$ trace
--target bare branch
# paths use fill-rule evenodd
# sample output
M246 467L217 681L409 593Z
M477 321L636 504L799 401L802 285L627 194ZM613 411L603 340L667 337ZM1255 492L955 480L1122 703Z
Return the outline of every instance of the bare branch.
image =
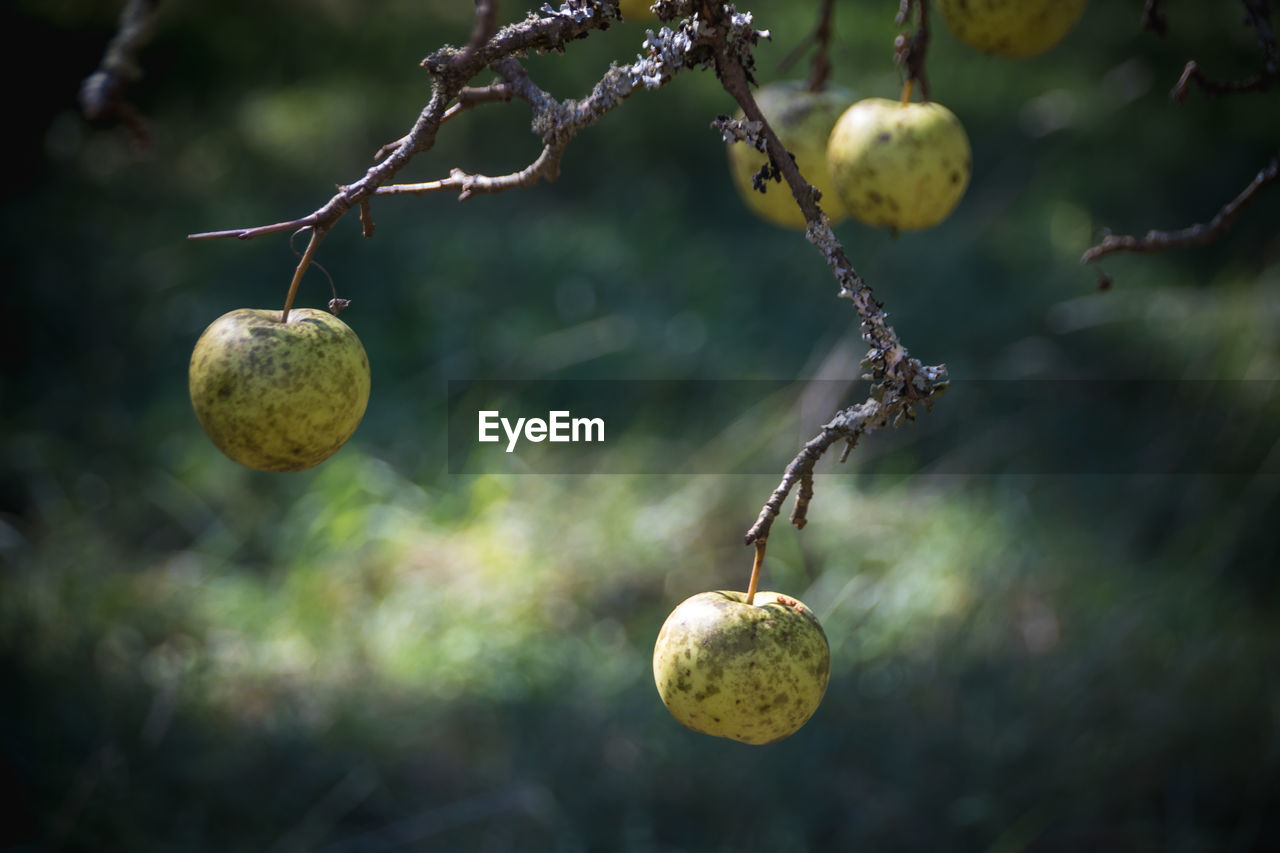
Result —
M1245 23L1254 28L1262 58L1262 67L1258 72L1240 80L1228 81L1215 80L1204 73L1196 61L1192 60L1187 63L1171 94L1172 99L1181 105L1188 97L1191 86L1195 84L1211 96L1218 96L1268 91L1280 76L1280 48L1277 44L1277 37L1271 23L1271 0L1242 0L1246 14Z
M926 59L930 35L927 0L901 0L900 8L895 22L900 26L908 25L914 9L916 18L916 29L910 35L900 34L894 40L894 60L904 71L905 76L902 100L907 101L913 88L918 85L922 101L928 101L930 96L926 70Z
M194 241L233 238L246 240L261 236L286 232L292 232L302 228L315 226L319 222L315 213L302 218L265 225L246 228L204 232L188 235L188 240Z
M345 214L371 196L398 173L412 157L431 148L445 113L471 78L493 63L510 56L543 50L563 49L566 43L596 29L606 28L613 20L613 7L598 7L588 0L568 0L559 9L527 17L522 22L502 28L486 40L463 51L450 47L440 49L423 60L422 64L432 75L432 96L411 129L387 155L368 170L361 179L342 187L326 204L305 217L270 225L193 234L188 238L195 240L234 237L243 239L295 230L300 227L315 227L327 231ZM484 19L493 14L488 2L478 4L477 18ZM479 19L476 32L487 31L488 25Z
M780 68L784 70L788 68L811 46L816 48L810 67L810 73L806 82L806 90L813 92L821 91L825 86L830 76L830 44L833 32L832 23L834 15L834 0L823 0L816 25L813 31L794 48L780 63Z
M536 160L523 170L500 176L490 176L468 173L456 168L451 171L449 178L435 181L409 184L397 184L380 187L375 191L375 195L423 195L435 193L457 191L460 202L478 194L490 194L532 186L542 180L553 183L558 177L562 150L547 146Z
M820 250L840 284L840 296L851 300L860 318L862 338L871 346L864 363L870 367L876 393L865 402L841 412L801 449L744 539L749 544L766 538L784 500L798 483L802 486L803 504L798 500L792 522L802 527L812 489L812 467L833 443L842 438L852 444L863 434L893 422L916 401L928 403L945 385L946 366L926 366L908 354L887 322L887 318L866 282L856 273L818 203L821 194L806 181L758 107L750 91L748 71L750 41L728 38L733 27L717 26L715 68L722 85L743 110L744 120L737 122L717 121L714 125L724 133L757 142L763 140L763 149L788 185L807 222L806 238Z
M1178 104L1185 103L1193 83L1211 96L1220 96L1267 91L1275 80L1275 74L1261 71L1239 80L1223 81L1213 79L1204 74L1196 60L1189 60L1186 65L1178 81L1171 92L1171 98Z
M813 483L812 468L801 472L796 499L790 521L797 529L803 529L807 522L807 508L813 496Z
M542 180L553 182L557 179L565 147L578 133L594 124L640 89L656 89L669 83L685 63L666 49L678 39L676 33L666 29L645 42L650 54L627 66L610 68L587 96L581 99L560 102L532 82L519 60L508 57L492 64L491 68L503 78L503 83L488 88L508 98L515 96L527 101L533 110L532 129L544 139L544 148L536 160L521 171L494 177L468 173L455 167L447 179L411 184L388 185L375 190L376 195L426 194L457 190L461 201L478 194L489 194L532 186Z
M1177 231L1150 231L1142 237L1108 235L1097 245L1086 250L1081 259L1081 263L1090 263L1115 252L1150 253L1210 243L1218 238L1228 230L1242 209L1265 188L1280 179L1280 155L1277 155L1261 170L1237 197L1227 204L1207 223L1195 224Z
M791 520L798 528L802 528L806 522L808 499L812 494L812 471L817 462L831 445L844 436L834 421L823 427L821 432L805 444L799 453L786 468L781 483L775 489L761 510L757 519L745 536L745 543L750 544L767 538L774 519L780 513L782 505L797 483L809 483L809 495L803 498L805 509L801 509L801 497L798 497ZM802 486L801 495L805 492Z
M485 43L489 41L497 30L496 13L496 3L489 0L475 0L476 14L472 33L467 45L453 60L453 64L460 70L464 70L472 57Z
M149 145L149 134L141 117L125 97L126 89L142 76L136 55L151 37L154 17L161 0L129 0L121 13L117 32L108 45L98 69L82 82L79 93L79 101L82 114L91 121L115 118L128 127L140 148Z
M454 104L447 109L441 119L442 125L462 112L484 103L509 102L514 94L505 83L498 82L482 87L465 87L459 91ZM374 155L375 162L382 159L404 143L406 137L402 137L384 145Z

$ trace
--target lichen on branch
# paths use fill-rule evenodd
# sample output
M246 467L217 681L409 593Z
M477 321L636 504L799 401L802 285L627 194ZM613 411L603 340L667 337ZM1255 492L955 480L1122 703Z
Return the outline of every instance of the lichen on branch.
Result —
M871 289L854 268L820 206L815 188L808 184L754 100L750 90L752 60L726 37L717 40L715 70L724 88L738 102L745 118L736 122L719 119L712 125L723 133L749 142L754 135L790 189L807 222L806 237L822 254L840 286L839 296L850 300L859 316L862 339L871 346L864 360L874 387L868 399L837 414L813 439L806 443L784 472L784 476L744 538L748 545L765 539L786 498L798 484L801 490L791 520L797 527L804 527L808 503L812 495L812 470L818 459L841 438L851 446L869 432L914 416L914 404L921 401L927 408L945 387L946 368L942 365L926 366L910 355L887 322L887 316Z

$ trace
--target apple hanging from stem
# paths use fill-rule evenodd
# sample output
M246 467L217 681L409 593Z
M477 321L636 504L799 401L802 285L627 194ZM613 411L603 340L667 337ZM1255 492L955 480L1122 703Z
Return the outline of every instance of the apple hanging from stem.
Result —
M653 657L654 678L661 699L678 722L695 731L755 745L772 743L790 736L807 722L821 702L829 680L830 652L825 633L811 609L795 598L771 591L756 591L764 550L764 540L758 540L749 591L715 591L699 593L685 600L671 612L658 634Z

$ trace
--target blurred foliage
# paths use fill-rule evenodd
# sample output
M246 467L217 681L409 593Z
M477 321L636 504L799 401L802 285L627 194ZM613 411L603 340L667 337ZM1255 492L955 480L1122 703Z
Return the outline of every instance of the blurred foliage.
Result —
M965 121L976 153L973 187L943 227L896 238L848 223L837 232L915 356L948 364L957 388L914 428L869 438L844 463L823 459L807 528L774 527L764 583L801 597L821 615L833 647L832 687L813 721L785 743L754 749L685 732L667 716L651 684L649 654L661 620L687 594L744 584L751 557L740 541L794 451L771 442L781 423L755 399L717 442L676 449L778 475L534 476L510 470L463 476L447 471L445 427L448 380L856 379L861 350L854 313L805 239L754 220L736 199L712 118L733 108L710 74L687 73L659 92L640 93L570 144L559 182L497 197L382 199L371 241L345 220L319 253L371 355L375 396L350 446L313 472L281 477L236 468L207 443L188 407L185 364L197 334L225 310L280 304L296 259L284 238L187 244L186 233L288 220L316 208L413 122L429 91L418 61L441 44L466 40L473 10L467 2L165 2L133 96L154 137L141 152L122 128L86 126L74 98L115 28L114 3L18 1L0 11L9 38L42 58L38 84L19 76L0 244L8 281L0 293L0 773L11 795L0 835L3 849L182 850L1266 850L1280 831L1280 686L1276 672L1277 365L1280 361L1280 195L1263 195L1214 246L1103 262L1115 285L1103 293L1077 257L1107 227L1126 234L1208 220L1276 150L1275 94L1169 103L1167 93L1188 57L1222 78L1250 74L1258 52L1236 4L1170 3L1167 37L1138 31L1139 3L1092 3L1079 29L1048 55L1015 64L966 52L936 20L929 65L934 95ZM1151 434L1151 454L1128 473L1070 475L988 462L1069 442L1081 425L999 401L965 407L966 380L1205 380L1205 393L1106 398L1104 416ZM483 106L450 123L405 179L520 168L538 153L524 105ZM864 95L895 94L893 0L837 4L834 80ZM582 96L611 61L628 62L651 24L624 23L527 66L556 97ZM764 2L752 11L773 37L757 51L760 82L805 74L778 64L812 28L818 4ZM1204 454L1264 460L1256 471L1167 474L1157 461L1186 434L1205 435ZM670 454L670 437L637 435L611 453ZM937 448L965 459L963 476L912 465ZM855 384L843 400L808 401L809 432L866 388ZM676 433L695 413L676 397L651 417ZM311 275L300 302L323 306L330 285Z

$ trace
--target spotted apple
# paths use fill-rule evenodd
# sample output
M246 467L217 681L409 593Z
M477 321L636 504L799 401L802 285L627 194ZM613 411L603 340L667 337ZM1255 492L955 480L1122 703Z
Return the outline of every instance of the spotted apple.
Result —
M1026 58L1044 53L1064 38L1076 25L1082 15L1087 0L937 0L938 7L949 29L961 41L985 53L1008 58Z
M696 594L674 608L659 632L653 655L654 678L660 697L676 720L694 731L756 745L772 743L788 737L804 725L818 708L828 684L830 665L829 643L816 615L799 600L776 592L757 592L749 605L744 591L713 591Z
M214 445L232 460L260 471L287 472L306 470L329 458L352 436L363 417L370 393L370 369L366 353L355 331L330 312L296 307L282 323L280 310L238 309L225 314L208 326L195 344L189 366L189 392L197 418Z
M619 0L619 8L623 16L624 21L639 21L649 19L656 19L656 15L651 8L653 0Z
M866 224L897 230L922 229L938 224L949 216L965 193L971 175L972 157L968 137L961 122L949 109L936 102L906 102L881 98L867 98L852 105L837 121L827 143L827 164L834 187L852 217Z

